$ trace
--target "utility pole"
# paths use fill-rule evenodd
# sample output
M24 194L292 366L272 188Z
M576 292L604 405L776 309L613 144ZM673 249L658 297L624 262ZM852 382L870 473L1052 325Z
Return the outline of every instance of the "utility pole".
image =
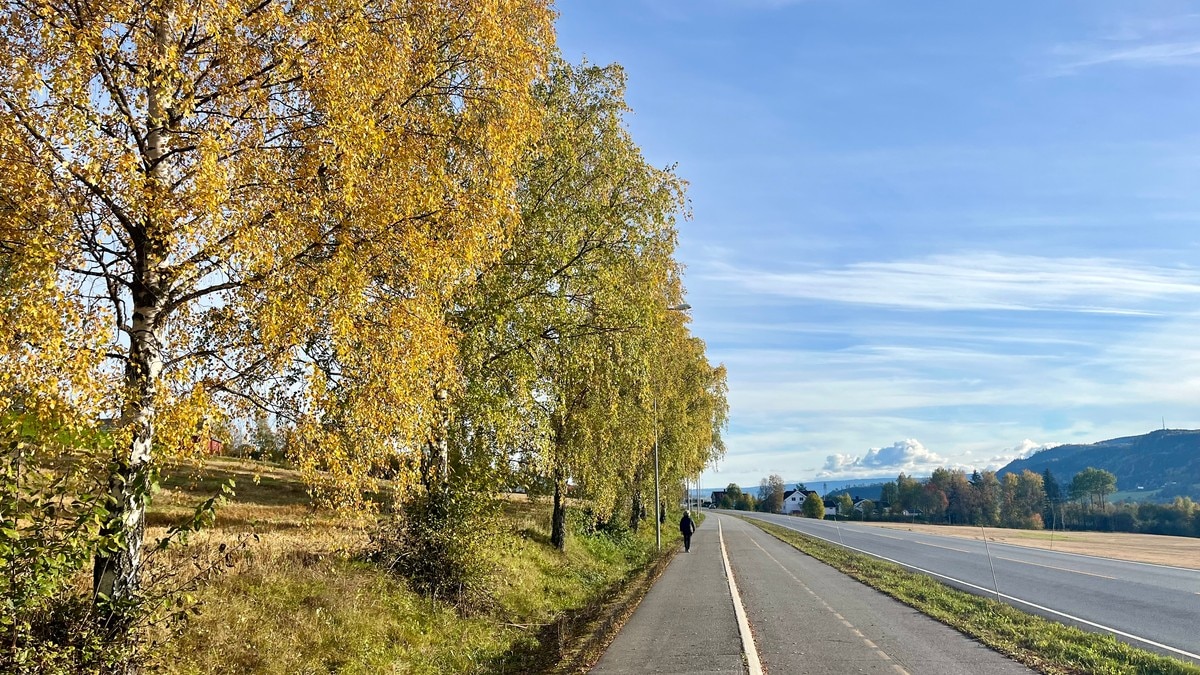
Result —
M661 502L659 480L659 447L657 423L657 395L655 395L653 404L654 414L654 469L655 491L655 512L654 516L656 531L656 550L661 552L661 541L662 509Z

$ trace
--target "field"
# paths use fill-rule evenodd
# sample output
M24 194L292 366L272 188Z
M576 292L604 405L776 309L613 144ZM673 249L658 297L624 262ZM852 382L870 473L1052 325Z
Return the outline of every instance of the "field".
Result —
M1200 569L1200 538L1123 533L1085 532L986 528L987 540L1015 545L1148 563ZM983 532L979 527L867 522L867 525L979 540L983 539Z
M588 535L574 531L564 554L549 546L549 505L519 498L501 500L503 526L496 533L491 608L466 613L410 592L404 581L355 556L368 541L371 519L313 510L297 474L288 468L218 457L197 468L176 473L157 497L150 515L153 537L230 477L237 481L237 497L221 509L215 526L196 539L191 550L175 553L177 563L225 544L249 543L230 568L197 593L203 609L162 652L159 667L167 673L418 673L529 672L546 668L584 627L563 620L583 614L654 561L652 524L635 536Z

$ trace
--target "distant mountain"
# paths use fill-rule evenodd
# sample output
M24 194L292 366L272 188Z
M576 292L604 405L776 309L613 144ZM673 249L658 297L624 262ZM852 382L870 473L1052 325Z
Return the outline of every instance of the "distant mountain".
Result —
M804 485L809 489L818 491L822 496L833 495L843 492L847 492L867 498L876 499L865 494L859 494L863 490L870 492L873 487L877 493L883 483L896 480L894 475L890 477L871 477L867 478L830 480L816 479L809 481L803 481ZM796 485L789 484L789 490Z
M867 485L857 485L836 490L832 490L826 495L827 497L836 498L841 494L850 494L852 498L861 499L867 499L877 502L881 500L884 484L888 482L894 482L895 479L886 479L878 482Z
M1118 490L1155 492L1158 499L1169 500L1178 495L1200 496L1200 430L1157 430L1144 435L1118 438L1085 445L1064 445L1037 452L1028 458L1015 460L998 471L998 475L1017 473L1027 469L1040 473L1048 468L1065 490L1075 474L1090 466L1109 471L1116 476Z
M848 492L855 496L874 500L878 499L882 486L886 482L895 480L895 476L887 477L852 479L796 481L785 481L786 490L791 490L802 484L808 489L818 491L822 496L829 495L835 495L841 492ZM706 499L714 490L724 490L727 484L719 487L707 487L701 488L700 492ZM757 496L758 492L758 483L751 485L738 485L741 489Z

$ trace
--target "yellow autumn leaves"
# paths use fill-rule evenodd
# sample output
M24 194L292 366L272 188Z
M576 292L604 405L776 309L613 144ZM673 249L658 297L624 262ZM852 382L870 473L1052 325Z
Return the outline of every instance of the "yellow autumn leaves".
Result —
M37 0L0 9L0 292L10 317L0 332L0 405L87 429L110 417L119 443L111 467L128 487L162 454L175 454L219 420L265 410L294 430L292 452L321 494L333 502L354 505L381 475L401 486L418 484L421 462L440 444L451 449L455 471L486 465L499 474L521 461L541 475L587 484L611 511L621 490L641 481L650 441L649 387L663 395L664 423L678 428L667 463L674 477L697 471L718 445L724 418L723 371L711 368L681 319L664 312L682 296L674 252L674 215L682 209L682 183L670 172L648 167L622 125L622 81L593 68L554 67L552 12L546 0L246 0L83 0L69 4ZM550 429L579 419L572 446L554 444ZM122 510L142 497L114 494L110 527L123 527Z

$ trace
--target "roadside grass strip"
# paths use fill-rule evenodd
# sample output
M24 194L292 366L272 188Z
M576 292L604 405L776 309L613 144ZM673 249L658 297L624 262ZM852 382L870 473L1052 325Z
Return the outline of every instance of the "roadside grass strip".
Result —
M602 532L588 528L589 520L577 507L568 510L569 535L565 552L550 545L550 505L521 498L499 500L500 518L492 540L495 571L487 576L490 604L472 611L427 598L412 590L404 579L360 557L370 519L313 509L295 472L259 463L210 460L201 470L204 481L216 482L230 473L263 475L261 481L245 480L236 497L220 511L216 526L190 542L199 550L253 532L257 541L223 574L195 591L204 609L166 643L146 670L166 675L323 673L417 675L449 673L501 675L584 672L595 661L680 546L678 529L664 528L662 553L656 553L654 527L642 527L639 532ZM205 493L179 478L180 487L166 489L148 512L153 540ZM167 551L189 565L191 550Z
M1004 603L958 590L923 574L821 541L790 529L755 519L745 520L808 555L900 601L1005 655L1040 672L1052 675L1125 674L1200 675L1200 666L1139 649L1108 635L1093 633L1024 612Z

